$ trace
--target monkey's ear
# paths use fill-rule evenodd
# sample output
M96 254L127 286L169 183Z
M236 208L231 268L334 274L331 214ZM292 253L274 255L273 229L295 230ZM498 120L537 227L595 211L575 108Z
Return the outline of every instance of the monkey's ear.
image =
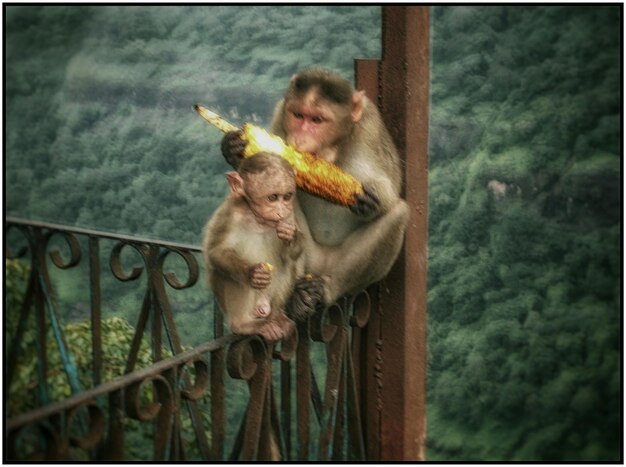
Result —
M231 193L232 194L238 197L243 197L245 193L244 186L244 181L240 174L234 171L226 173L227 180L230 187Z
M293 74L290 79L290 84L293 84L297 78L298 76L297 74Z
M357 91L353 93L352 100L352 108L351 115L353 123L359 122L361 118L363 113L364 103L365 91Z

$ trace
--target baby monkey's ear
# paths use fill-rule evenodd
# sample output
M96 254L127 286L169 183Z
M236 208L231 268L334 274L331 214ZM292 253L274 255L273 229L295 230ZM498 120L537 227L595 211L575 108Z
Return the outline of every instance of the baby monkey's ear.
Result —
M230 187L231 193L233 195L236 197L243 197L245 194L244 184L244 180L238 172L232 171L226 173L226 177Z

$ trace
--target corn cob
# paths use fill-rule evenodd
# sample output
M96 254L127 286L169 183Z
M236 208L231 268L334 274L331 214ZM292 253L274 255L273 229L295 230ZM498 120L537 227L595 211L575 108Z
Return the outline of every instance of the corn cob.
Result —
M217 114L209 110L204 107L199 105L195 105L194 109L203 118L221 131L225 133L231 131L235 131L239 129L222 118Z
M357 203L356 195L363 193L362 184L353 177L335 165L317 157L312 154L298 151L284 142L280 137L268 133L263 129L246 122L243 127L244 136L248 142L244 152L244 157L249 157L261 151L266 151L276 153L288 161L296 169L296 180L297 186L311 194L340 205L348 206ZM223 119L215 113L197 104L194 109L207 121L225 133L239 129Z

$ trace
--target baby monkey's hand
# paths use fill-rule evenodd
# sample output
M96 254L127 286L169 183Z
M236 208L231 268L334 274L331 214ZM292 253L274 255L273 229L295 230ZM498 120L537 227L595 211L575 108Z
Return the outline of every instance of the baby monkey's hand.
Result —
M271 282L272 277L271 272L267 266L263 263L259 263L255 265L250 267L248 271L248 276L250 281L250 285L254 288L259 289L263 289L267 287Z
M296 226L284 220L279 220L276 229L277 235L280 239L286 241L290 241L294 238L296 230Z

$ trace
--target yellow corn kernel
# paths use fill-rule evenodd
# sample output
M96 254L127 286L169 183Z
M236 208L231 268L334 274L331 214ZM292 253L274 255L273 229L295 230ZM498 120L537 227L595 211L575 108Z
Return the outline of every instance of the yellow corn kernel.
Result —
M356 195L363 192L361 184L353 177L335 165L313 155L309 153L301 152L288 145L279 137L275 135L271 135L261 128L247 123L243 128L245 137L249 141L244 153L244 157L248 157L260 151L267 151L275 153L287 160L296 169L296 180L297 186L311 194L318 196L338 204L347 206L356 203Z
M263 265L263 266L267 271L272 272L274 271L274 267L271 263L267 262L265 262L261 264Z
M275 153L287 160L295 168L297 186L311 194L325 199L334 203L346 206L356 204L356 195L363 193L362 185L359 181L335 165L317 157L312 154L298 151L284 142L280 137L268 133L260 127L247 123L243 127L244 134L248 142L243 157L249 157L259 152L264 151ZM204 119L224 132L238 130L233 125L223 119L218 115L199 105L195 105L195 109Z

